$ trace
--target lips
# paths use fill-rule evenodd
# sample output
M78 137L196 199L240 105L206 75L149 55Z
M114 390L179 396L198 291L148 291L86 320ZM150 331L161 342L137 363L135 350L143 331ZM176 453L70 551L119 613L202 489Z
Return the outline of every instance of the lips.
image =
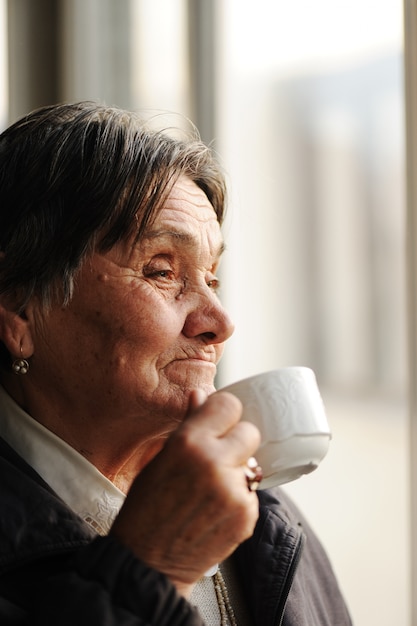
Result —
M209 355L206 354L202 355L195 355L173 359L169 364L171 373L177 371L178 375L184 376L188 371L188 375L196 376L202 376L205 380L208 376L211 382L216 374L217 368L215 357L215 355Z
M185 358L177 359L171 362L171 364L177 364L181 363L181 364L193 366L208 367L216 369L216 364L213 360L203 359L196 357L191 357L189 358Z
M184 354L180 356L173 359L173 361L186 361L190 362L195 361L216 365L218 358L218 356L214 350L210 350L209 352L201 351L190 351L190 353Z

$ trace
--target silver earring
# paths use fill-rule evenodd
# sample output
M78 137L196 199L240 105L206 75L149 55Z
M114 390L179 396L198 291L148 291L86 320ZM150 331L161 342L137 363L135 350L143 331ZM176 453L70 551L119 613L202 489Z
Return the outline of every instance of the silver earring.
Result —
M28 373L29 369L29 362L21 356L20 358L15 359L12 363L12 368L13 372L17 375L24 375ZM22 354L22 348L20 348L21 352Z

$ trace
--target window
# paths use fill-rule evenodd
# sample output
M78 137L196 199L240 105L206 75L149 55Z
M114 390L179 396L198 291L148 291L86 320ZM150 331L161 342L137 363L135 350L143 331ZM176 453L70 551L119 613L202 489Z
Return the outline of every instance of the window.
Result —
M0 47L0 122L3 126L31 108L60 99L97 99L124 107L174 113L173 125L181 123L181 114L197 124L207 142L213 140L229 176L230 206L224 232L228 246L222 266L223 298L237 325L218 374L220 385L263 370L288 365L309 365L317 375L334 435L329 454L315 473L286 486L313 524L328 550L357 626L405 626L410 622L408 483L405 239L405 173L402 4L400 0L259 0L255 3L248 0L77 0L0 0L0 28L5 33L8 6L8 49ZM11 69L6 83L6 54Z
M217 146L231 179L232 201L225 232L228 243L224 264L223 296L237 327L224 358L221 374L224 384L260 371L285 365L310 365L317 375L334 435L329 454L315 473L286 486L313 524L330 553L356 624L409 624L409 585L407 404L406 400L405 179L402 8L398 0L341 2L298 0L292 2L232 0L219 4L220 34L218 52ZM386 547L395 527L395 547Z

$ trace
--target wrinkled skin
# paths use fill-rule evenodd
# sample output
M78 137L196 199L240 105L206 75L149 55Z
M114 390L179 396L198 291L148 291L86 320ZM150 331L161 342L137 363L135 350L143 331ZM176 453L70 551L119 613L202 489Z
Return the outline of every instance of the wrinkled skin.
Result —
M218 282L216 275L224 245L215 212L204 193L191 181L182 177L174 186L164 206L138 245L126 240L105 254L94 253L78 274L73 298L68 306L54 306L46 313L34 299L21 316L16 314L10 301L0 300L0 336L12 356L29 358L31 372L22 378L4 374L1 382L18 403L32 416L74 447L129 496L111 531L147 563L165 573L185 596L207 568L229 555L237 545L251 534L258 515L257 495L248 492L242 467L259 445L259 434L253 425L239 421L242 406L233 395L213 391L216 367L234 327L217 296Z

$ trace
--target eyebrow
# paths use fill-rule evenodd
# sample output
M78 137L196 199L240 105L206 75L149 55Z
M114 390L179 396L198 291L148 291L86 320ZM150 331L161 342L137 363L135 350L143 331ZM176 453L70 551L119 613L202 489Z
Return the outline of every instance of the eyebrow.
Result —
M198 239L189 233L184 231L178 230L152 230L145 232L142 238L143 241L149 241L161 238L161 239L166 238L171 239L175 241L179 241L183 244L190 248L197 248L199 243ZM226 244L222 241L219 246L215 255L217 259L222 255L226 248Z

